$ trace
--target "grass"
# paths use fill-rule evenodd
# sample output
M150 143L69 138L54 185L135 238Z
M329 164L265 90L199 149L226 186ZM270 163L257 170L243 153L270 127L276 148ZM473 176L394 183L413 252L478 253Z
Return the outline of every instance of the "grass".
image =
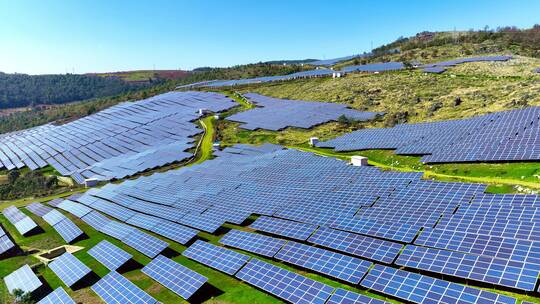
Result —
M198 164L212 158L213 145L215 137L214 120L215 120L214 116L209 116L201 119L201 124L204 130L204 134L200 142L199 149L196 160L191 164Z

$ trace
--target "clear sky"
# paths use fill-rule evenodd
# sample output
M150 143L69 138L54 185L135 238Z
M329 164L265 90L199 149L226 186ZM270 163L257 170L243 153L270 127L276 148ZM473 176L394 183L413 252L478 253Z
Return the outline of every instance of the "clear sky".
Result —
M400 36L409 36L424 30L463 30L510 25L529 27L540 22L540 1L456 0L395 1L281 0L212 1L196 0L191 1L137 0L0 0L0 71L35 74L100 72L142 69L190 69L202 66L225 66L270 60L314 58L325 59L361 53L379 45L390 42Z

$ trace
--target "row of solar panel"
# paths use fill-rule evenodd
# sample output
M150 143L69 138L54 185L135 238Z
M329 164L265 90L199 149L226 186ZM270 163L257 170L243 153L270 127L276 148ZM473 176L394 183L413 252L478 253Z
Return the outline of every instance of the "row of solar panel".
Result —
M10 206L2 210L3 215L7 218L10 223L14 225L17 230L21 235L25 235L33 231L39 227L30 217L26 215L14 206Z
M378 115L382 115L385 113L366 112L362 112L355 110L349 108L345 105L335 103L313 102L298 100L292 100L272 98L257 94L250 93L245 95L250 101L259 107L255 108L229 116L225 119L242 123L241 128L253 130L258 129L279 130L289 127L310 128L316 125L332 121L336 121L342 116L359 121L366 121L374 119Z
M201 116L200 109L218 112L231 108L237 105L234 101L221 94L200 92L171 92L135 102L120 104L94 114L60 126L48 125L0 136L0 168L4 167L8 169L27 167L32 170L51 165L63 175L70 175L79 183L88 178L96 178L102 180L125 177L143 171L188 158L193 154L184 151L194 145L191 137L203 131L191 121Z
M485 161L540 160L540 107L531 107L526 109L506 111L479 116L467 119L437 122L399 125L392 128L378 128L359 130L318 144L319 147L325 147L334 148L339 151L349 151L371 149L396 149L396 154L409 155L423 155L421 160L426 163L468 162Z
M58 232L61 237L69 244L84 234L82 230L78 227L68 218L64 215L58 211L44 205L40 203L32 203L25 208L36 215L41 217Z

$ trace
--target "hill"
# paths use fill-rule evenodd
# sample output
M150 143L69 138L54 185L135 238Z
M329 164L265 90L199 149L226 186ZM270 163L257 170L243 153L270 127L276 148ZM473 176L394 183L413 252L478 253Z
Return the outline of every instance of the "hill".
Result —
M137 70L133 71L122 71L118 72L96 73L91 73L87 75L90 75L104 77L106 78L109 77L117 78L129 83L148 83L148 84L165 80L173 80L185 78L191 74L191 71L177 70Z
M128 83L114 77L100 77L88 75L77 75L73 74L57 75L42 75L10 74L0 73L0 109L24 107L39 105L52 105L65 103L120 94L136 90L141 88L141 86Z

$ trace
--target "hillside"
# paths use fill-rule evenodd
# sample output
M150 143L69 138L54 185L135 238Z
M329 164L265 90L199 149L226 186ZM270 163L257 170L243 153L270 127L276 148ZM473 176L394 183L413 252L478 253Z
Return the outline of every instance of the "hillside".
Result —
M137 70L135 71L123 71L119 72L97 73L92 73L87 75L92 75L102 77L110 77L117 78L129 83L149 83L157 82L165 80L175 80L184 78L190 75L190 71L178 70Z
M127 83L119 79L112 77L100 77L85 75L76 75L72 74L58 75L40 75L10 74L0 73L0 109L24 107L38 105L48 105L61 104L71 102L120 94L139 89L141 86Z

